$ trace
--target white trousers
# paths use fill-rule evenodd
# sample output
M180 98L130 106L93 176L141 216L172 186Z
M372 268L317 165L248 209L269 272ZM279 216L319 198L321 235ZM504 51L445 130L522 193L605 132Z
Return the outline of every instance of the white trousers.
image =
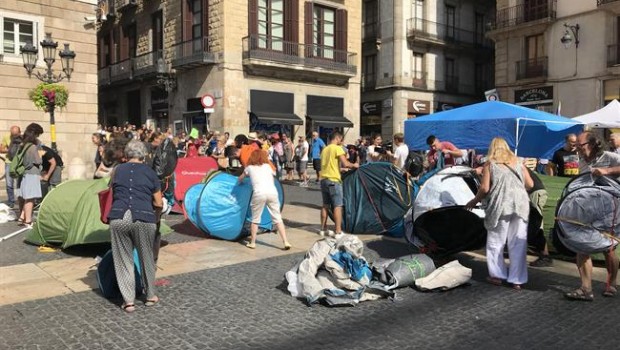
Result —
M507 280L508 283L517 284L523 284L527 282L527 264L526 260L527 248L527 230L528 226L527 222L515 215L500 218L497 225L494 229L488 231L486 249L487 263L489 274L492 277ZM508 251L510 263L507 268L504 259L504 246L508 244Z

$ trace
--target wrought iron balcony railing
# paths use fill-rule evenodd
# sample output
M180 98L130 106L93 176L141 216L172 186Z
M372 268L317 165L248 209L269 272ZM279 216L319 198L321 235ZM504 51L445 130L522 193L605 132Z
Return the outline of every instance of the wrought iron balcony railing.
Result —
M341 50L337 50L331 47L320 45L288 42L278 38L271 38L263 36L252 35L247 37L243 38L243 58L261 60L294 65L302 65L308 68L320 68L332 71L345 72L349 74L355 74L357 71L356 60L357 54Z
M163 50L155 50L138 56L133 59L133 63L134 75L136 77L144 75L157 73L157 62L159 58L163 58Z
M99 85L106 85L110 84L111 80L110 79L110 66L105 67L98 70L98 81Z
M537 1L535 5L530 5L522 4L501 9L496 12L496 17L495 22L493 25L493 29L499 29L519 25L525 23L543 19L556 19L557 0L547 0L545 1Z
M131 79L133 78L133 71L132 67L133 59L126 59L110 66L110 78L111 82L117 82L122 80Z
M492 48L493 44L491 40L485 38L485 32L480 32L472 31L445 24L435 22L419 18L410 18L407 22L407 36L410 38L414 38L427 39L449 43L457 43L469 45L487 47Z
M427 73L422 71L413 71L412 74L412 86L415 88L423 89L427 89Z
M172 46L172 67L182 69L211 64L215 64L215 56L210 50L209 40L208 37L201 37L176 44Z
M540 57L537 58L519 61L516 62L516 80L526 79L537 78L542 78L547 77L548 71L548 57Z

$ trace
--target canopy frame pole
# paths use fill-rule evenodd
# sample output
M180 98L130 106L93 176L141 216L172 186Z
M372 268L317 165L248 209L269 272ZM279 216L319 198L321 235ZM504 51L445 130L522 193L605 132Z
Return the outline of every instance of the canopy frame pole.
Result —
M519 135L519 130L520 118L517 118L516 121L515 140L515 156L518 156Z

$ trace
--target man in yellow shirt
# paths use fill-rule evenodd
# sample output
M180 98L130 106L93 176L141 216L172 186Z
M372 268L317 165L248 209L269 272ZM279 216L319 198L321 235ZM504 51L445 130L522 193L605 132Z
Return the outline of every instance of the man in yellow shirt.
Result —
M321 229L319 233L322 236L328 235L333 236L342 233L343 187L340 172L340 165L350 168L356 168L360 165L351 163L346 159L345 152L342 146L343 135L338 132L334 132L330 137L330 144L321 151L321 169L320 173L322 200L323 204L321 210ZM326 230L329 206L332 207L335 226L335 233L330 230Z

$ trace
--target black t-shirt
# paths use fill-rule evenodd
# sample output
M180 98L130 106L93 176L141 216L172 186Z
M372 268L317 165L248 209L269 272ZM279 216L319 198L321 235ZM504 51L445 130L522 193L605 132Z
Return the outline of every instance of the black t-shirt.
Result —
M55 159L57 168L58 167L60 167L64 166L63 162L61 158L58 154L57 152L46 146L42 145L41 148L45 153L42 156L42 170L43 172L47 172L49 170L50 166L50 159Z
M557 165L558 171L557 176L569 177L573 177L579 175L579 156L577 151L566 151L563 147L554 153L552 160L553 163Z

